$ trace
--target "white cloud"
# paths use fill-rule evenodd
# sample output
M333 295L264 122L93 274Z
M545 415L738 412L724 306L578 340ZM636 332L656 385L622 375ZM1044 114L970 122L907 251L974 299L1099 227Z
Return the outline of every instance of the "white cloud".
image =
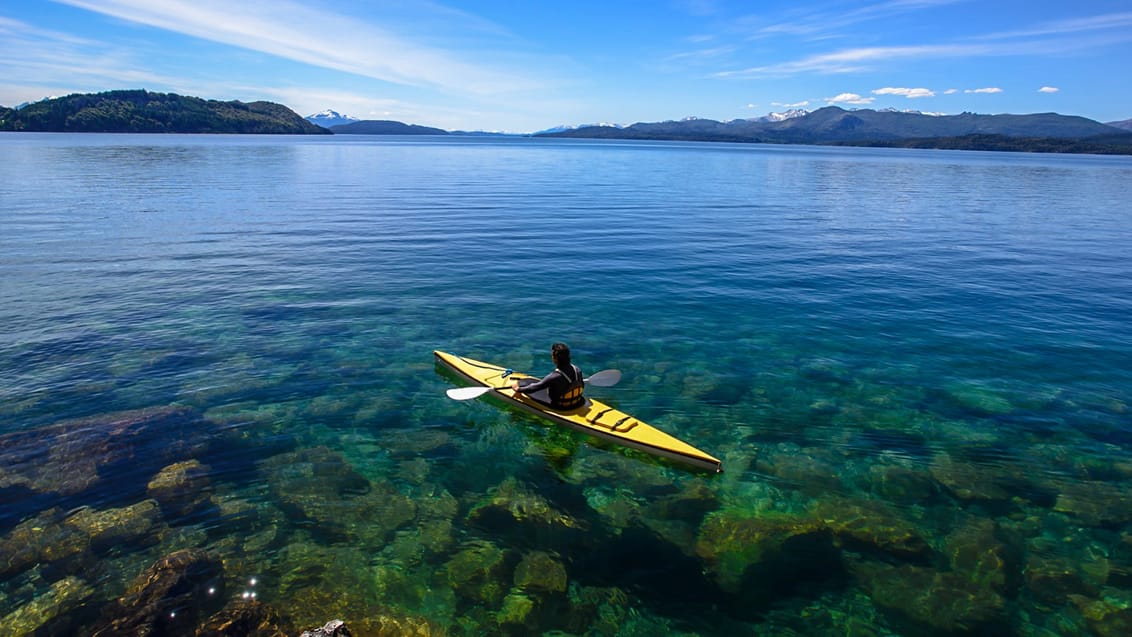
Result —
M954 88L952 88L944 91L945 96L946 95L951 95L959 92L959 90Z
M1043 93L1057 93L1060 89L1056 87L1044 86L1037 91Z
M789 103L772 102L771 105L775 107L786 108L803 108L809 106L810 102L808 100L804 100L799 102Z
M878 95L894 95L903 96L910 99L929 97L934 97L936 94L928 88L901 88L887 87L873 90L872 93Z
M967 89L963 92L969 94L973 93L980 94L991 94L1002 93L1003 89L996 87L987 87L985 88L971 89Z
M866 97L853 93L843 93L831 98L825 98L825 101L829 104L841 103L853 105L865 105L870 104L876 99L871 97Z

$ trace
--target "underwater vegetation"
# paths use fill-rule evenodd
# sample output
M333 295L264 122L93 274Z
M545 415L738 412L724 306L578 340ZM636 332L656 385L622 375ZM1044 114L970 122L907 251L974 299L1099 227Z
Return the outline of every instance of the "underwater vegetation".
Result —
M884 393L848 409L814 400L812 424L784 437L746 428L738 440L714 435L729 472L713 478L626 451L591 445L573 435L514 416L458 430L427 426L411 436L395 429L364 433L353 426L298 426L316 418L335 423L364 412L356 399L323 399L270 406L243 402L204 412L185 406L151 408L58 422L1 436L0 627L5 633L74 634L294 635L338 618L355 635L587 634L912 634L1124 635L1132 629L1132 465L1121 454L1078 456L1065 446L1037 437L1025 452L967 421L899 408L895 415L880 409ZM1007 409L999 399L964 390L944 398L955 408L988 417ZM877 408L865 427L832 429L828 422L858 417ZM805 369L816 382L837 383L838 369ZM798 396L763 394L766 401L797 400ZM820 441L818 435L841 436L838 445ZM1032 457L1040 457L1047 470L1033 471Z

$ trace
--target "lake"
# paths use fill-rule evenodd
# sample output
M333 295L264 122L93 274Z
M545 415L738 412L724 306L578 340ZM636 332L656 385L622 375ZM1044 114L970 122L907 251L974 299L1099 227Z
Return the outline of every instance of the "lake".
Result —
M912 635L991 634L1035 636L1128 634L1132 618L1132 158L826 147L472 137L89 135L5 133L0 148L0 632L50 635L217 631L291 635L340 618L355 635ZM549 346L566 341L584 372L619 369L621 383L586 393L722 459L724 473L707 473L588 438L486 400L450 401L444 391L458 384L434 365L433 350L448 351L538 375L550 372Z

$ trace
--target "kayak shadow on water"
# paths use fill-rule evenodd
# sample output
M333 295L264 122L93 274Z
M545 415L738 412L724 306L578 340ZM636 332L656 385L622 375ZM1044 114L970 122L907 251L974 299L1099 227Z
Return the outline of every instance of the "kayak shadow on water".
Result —
M496 398L489 392L479 399L490 402L493 408L499 409L501 414L507 415L512 423L522 430L528 439L540 449L544 458L560 473L567 472L585 436L580 433L569 431L561 427L541 422L535 417L511 406L505 402ZM445 366L438 363L435 367L440 376L458 386L469 386L461 377Z

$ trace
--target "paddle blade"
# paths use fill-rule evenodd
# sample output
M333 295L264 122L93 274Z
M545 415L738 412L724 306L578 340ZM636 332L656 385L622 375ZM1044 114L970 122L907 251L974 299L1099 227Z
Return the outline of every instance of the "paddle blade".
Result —
M463 387L447 389L446 393L449 398L455 400L469 400L477 398L491 391L492 387Z
M593 386L606 387L615 385L621 380L621 371L611 369L597 372L588 378L584 379L585 383Z

